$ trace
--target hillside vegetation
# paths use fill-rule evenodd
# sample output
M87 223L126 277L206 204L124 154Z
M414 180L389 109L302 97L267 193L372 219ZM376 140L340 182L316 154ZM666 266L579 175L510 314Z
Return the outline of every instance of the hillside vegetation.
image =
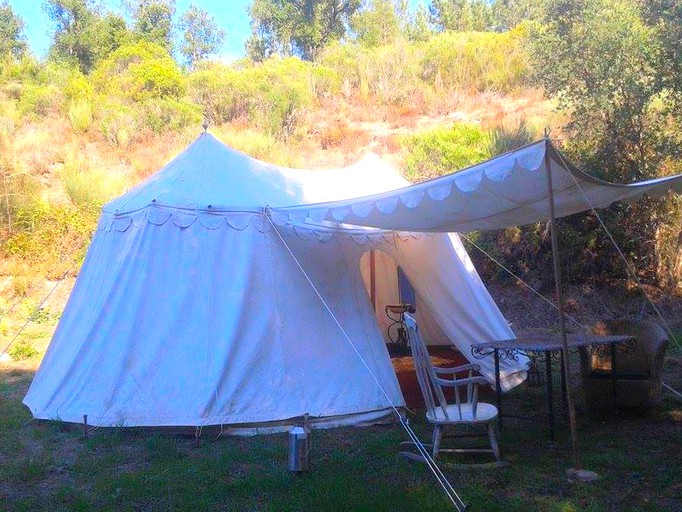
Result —
M45 282L76 273L103 204L153 173L197 136L203 119L209 120L212 134L253 157L292 167L328 167L348 163L373 150L398 166L410 180L420 181L462 168L541 137L544 127L578 165L602 178L622 182L680 172L682 65L679 60L680 9L663 0L565 0L527 1L527 9L513 10L507 2L437 1L412 13L404 2L385 0L347 2L346 17L326 19L324 9L309 19L288 11L288 26L277 25L279 2L256 0L251 6L253 33L244 59L229 64L208 58L224 35L206 12L194 8L177 19L174 0L145 0L128 20L87 0L44 2L54 24L53 45L44 61L30 55L22 35L23 22L6 3L0 5L0 236L0 311L23 303L24 318L38 313ZM611 207L603 215L641 280L673 293L682 287L682 203L676 197ZM627 278L627 272L593 214L564 219L561 229L567 280L573 283ZM551 283L549 242L544 224L471 235L471 239L519 275L540 285ZM509 279L488 261L476 259L487 279ZM0 325L0 335L9 338L14 331L5 319ZM334 27L329 33L309 31L315 25Z

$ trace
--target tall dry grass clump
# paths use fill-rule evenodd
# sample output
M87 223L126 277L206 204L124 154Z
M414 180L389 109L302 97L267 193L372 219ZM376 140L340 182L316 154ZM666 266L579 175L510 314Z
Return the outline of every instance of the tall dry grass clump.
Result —
M516 126L505 124L494 128L489 132L488 151L491 157L497 156L519 148L536 140L538 135L538 129L532 126L523 118Z
M526 30L522 26L511 31L502 33L482 32L445 32L432 38L423 45L422 75L424 80L442 92L450 91L485 92L491 91L508 93L521 89L526 85L528 69L528 56L524 43L526 35Z
M69 104L67 116L74 131L81 134L86 133L94 121L94 115L92 103L86 99L78 99L70 102Z
M123 193L126 187L126 180L121 174L102 171L94 168L84 157L70 156L66 160L60 173L60 178L65 190L73 204L78 206L93 205L101 205Z

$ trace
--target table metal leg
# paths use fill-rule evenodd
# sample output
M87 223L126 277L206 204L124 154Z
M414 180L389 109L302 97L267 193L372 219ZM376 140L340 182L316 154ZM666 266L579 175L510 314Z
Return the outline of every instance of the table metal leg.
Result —
M502 397L500 377L500 367L499 352L497 348L494 351L495 383L496 389L496 398L498 413L498 428L502 429L502 409L501 407Z
M568 417L568 412L566 382L567 382L565 370L566 366L564 358L568 357L568 354L564 354L563 350L561 350L561 362L560 360L561 368L561 392L562 416L565 421Z
M554 419L552 381L552 369L551 354L549 350L544 352L546 368L546 385L547 407L547 417L549 432L550 444L555 445L555 430Z

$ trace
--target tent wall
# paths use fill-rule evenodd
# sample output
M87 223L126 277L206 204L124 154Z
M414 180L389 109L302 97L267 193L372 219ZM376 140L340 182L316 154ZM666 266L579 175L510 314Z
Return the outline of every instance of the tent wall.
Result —
M391 405L346 339L274 232L247 228L240 231L225 225L217 229L206 229L199 221L182 229L169 220L159 226L146 221L123 231L98 231L51 345L24 401L38 418L81 422L85 413L91 425L161 426L258 423L284 420L305 414L334 421L336 417L388 409ZM291 246L394 405L404 404L393 368L370 308L354 256L334 242L318 244L291 237Z

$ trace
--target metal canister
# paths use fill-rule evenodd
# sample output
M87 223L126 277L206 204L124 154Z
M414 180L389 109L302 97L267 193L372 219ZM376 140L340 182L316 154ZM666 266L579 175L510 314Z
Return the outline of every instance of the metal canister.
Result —
M310 431L302 426L294 426L289 432L288 470L293 472L300 473L308 471L309 467L310 437Z

